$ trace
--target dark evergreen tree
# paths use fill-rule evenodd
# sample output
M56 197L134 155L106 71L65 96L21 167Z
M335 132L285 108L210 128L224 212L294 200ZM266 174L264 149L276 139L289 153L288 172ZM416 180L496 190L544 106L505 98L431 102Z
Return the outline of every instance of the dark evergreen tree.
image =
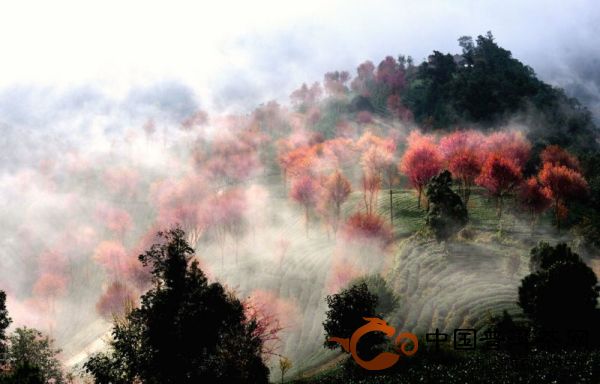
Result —
M10 372L5 376L0 376L0 384L43 384L48 381L45 381L40 368L31 364L27 361L19 364L12 368Z
M7 357L8 366L16 372L22 372L18 375L27 375L33 377L36 370L40 373L44 383L51 382L58 384L62 384L65 382L61 363L57 357L61 350L53 347L54 342L50 337L35 329L26 327L18 327L9 337L9 345Z
M599 132L592 119L590 112L576 100L567 96L561 89L555 88L538 79L532 68L515 59L510 51L499 46L490 32L483 36L479 35L475 41L469 36L459 38L462 54L451 55L435 51L419 66L417 71L407 71L408 85L402 93L402 102L410 108L417 122L426 128L444 128L463 123L475 123L483 127L494 127L516 116L530 127L528 136L534 147L533 159L547 144L555 144L569 149L578 154L591 153L598 150L597 136Z
M368 322L363 318L373 318L371 317L383 318L383 314L377 313L378 297L369 291L367 284L364 282L359 282L341 291L340 293L328 296L326 299L329 309L326 314L326 319L323 324L326 338L324 345L326 348L333 349L340 347L338 343L327 341L328 337L350 338L355 331ZM373 332L365 334L357 345L357 352L360 357L365 360L369 360L382 351L385 347L386 340L385 335L379 332ZM350 358L344 368L354 370L358 367Z
M374 294L377 298L377 305L375 309L375 312L382 316L385 316L397 308L399 304L399 298L389 286L383 277L379 274L374 274L361 277L356 279L350 284L351 286L365 283L370 293Z
M452 181L452 177L450 172L446 170L433 177L429 183L427 188L426 195L429 202L429 208L426 219L426 223L433 231L437 240L440 241L447 239L462 229L468 223L468 212L460 196L451 189Z
M532 323L538 338L551 333L559 333L563 341L573 331L588 331L589 337L584 341L589 341L595 344L598 340L597 324L600 319L597 304L599 293L598 281L593 271L574 253L563 243L553 247L542 243L532 250L530 267L532 273L523 279L519 288L519 299L518 303Z
M6 295L4 291L0 291L0 363L3 358L7 350L6 347L6 330L11 323L11 319L8 314L6 306Z
M218 283L209 283L193 257L193 249L186 243L184 231L178 228L158 234L162 241L139 257L143 264L150 267L155 287L142 296L140 307L132 310L123 320L114 322L112 349L106 354L95 355L85 365L86 370L93 375L97 383L128 383L137 378L148 384L176 384L206 382L219 383L266 383L268 379L268 369L263 362L260 354L262 342L256 334L256 321L245 317L242 303Z

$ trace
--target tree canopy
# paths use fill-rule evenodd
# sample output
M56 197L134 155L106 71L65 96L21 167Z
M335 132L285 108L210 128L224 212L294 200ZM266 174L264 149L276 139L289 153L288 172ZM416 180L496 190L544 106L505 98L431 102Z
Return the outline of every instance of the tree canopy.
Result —
M268 381L268 370L260 355L262 341L256 333L256 320L246 318L243 305L235 296L218 283L210 283L193 258L193 249L187 244L183 230L177 228L164 232L159 232L159 241L138 258L152 272L154 287L141 297L141 307L132 309L123 319L116 320L113 327L111 344L109 352L93 355L85 365L85 369L95 378L97 383L129 383L136 379L149 383L246 382L259 383Z
M543 242L531 250L530 274L523 279L519 288L519 299L518 303L532 322L535 330L540 334L544 332L579 331L588 331L592 340L598 342L596 328L600 313L596 307L600 289L594 273L564 242L553 247Z

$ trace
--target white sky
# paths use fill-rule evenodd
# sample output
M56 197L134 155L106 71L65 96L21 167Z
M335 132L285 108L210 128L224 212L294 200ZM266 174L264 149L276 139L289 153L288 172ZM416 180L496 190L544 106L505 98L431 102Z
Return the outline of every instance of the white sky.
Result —
M0 2L0 88L18 85L47 85L65 87L92 84L113 95L124 95L130 88L158 81L178 81L191 87L206 104L216 98L221 107L231 99L240 99L242 104L257 104L270 98L287 96L291 88L303 81L319 80L326 70L343 69L353 70L364 59L380 61L386 54L410 53L419 61L433 50L458 51L456 40L461 34L477 35L492 30L502 46L512 50L514 55L542 72L555 72L563 66L559 60L565 46L580 50L596 46L600 11L595 1L489 1L363 0L331 1L327 0L277 1L124 1L74 1L64 0L42 1L21 0Z

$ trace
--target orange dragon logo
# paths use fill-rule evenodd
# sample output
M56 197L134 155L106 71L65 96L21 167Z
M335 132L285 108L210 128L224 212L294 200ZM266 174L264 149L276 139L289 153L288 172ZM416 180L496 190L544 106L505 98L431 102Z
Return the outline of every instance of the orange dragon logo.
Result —
M365 361L359 357L356 349L358 342L362 336L368 333L377 331L382 332L391 338L396 332L395 328L387 324L387 322L378 318L368 318L364 318L368 323L359 328L349 338L329 337L327 341L339 343L346 352L350 352L357 364L368 370L381 370L386 369L394 365L400 358L399 354L388 352L382 352L371 360ZM409 339L413 346L412 350L407 350L408 341L404 341L400 346L400 351L407 356L412 356L418 351L418 341L416 336L411 333L405 332L399 334L395 340L395 345L399 345L403 339Z

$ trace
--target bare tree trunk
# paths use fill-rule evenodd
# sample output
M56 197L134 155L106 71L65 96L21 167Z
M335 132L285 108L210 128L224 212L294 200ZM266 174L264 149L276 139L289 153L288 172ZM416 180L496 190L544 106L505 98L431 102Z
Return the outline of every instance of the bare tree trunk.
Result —
M500 195L497 199L497 214L498 218L500 218L502 217L503 203L503 197Z
M236 235L234 240L235 254L235 262L237 266L238 260L238 246L239 240Z
M305 219L306 233L306 237L308 237L309 225L309 217L308 206L305 206Z
M224 252L225 242L225 238L224 234L222 237L219 233L218 237L220 238L218 240L220 249L221 257L221 271L223 271L224 267Z
M333 226L334 238L338 237L337 236L337 233L341 216L341 207L339 203L340 202L336 202L335 214Z
M393 224L393 200L392 195L393 193L391 187L390 188L389 192L390 200L390 222L392 226Z
M555 200L555 216L557 225L557 229L560 234L560 219L559 204L558 200L559 199Z

